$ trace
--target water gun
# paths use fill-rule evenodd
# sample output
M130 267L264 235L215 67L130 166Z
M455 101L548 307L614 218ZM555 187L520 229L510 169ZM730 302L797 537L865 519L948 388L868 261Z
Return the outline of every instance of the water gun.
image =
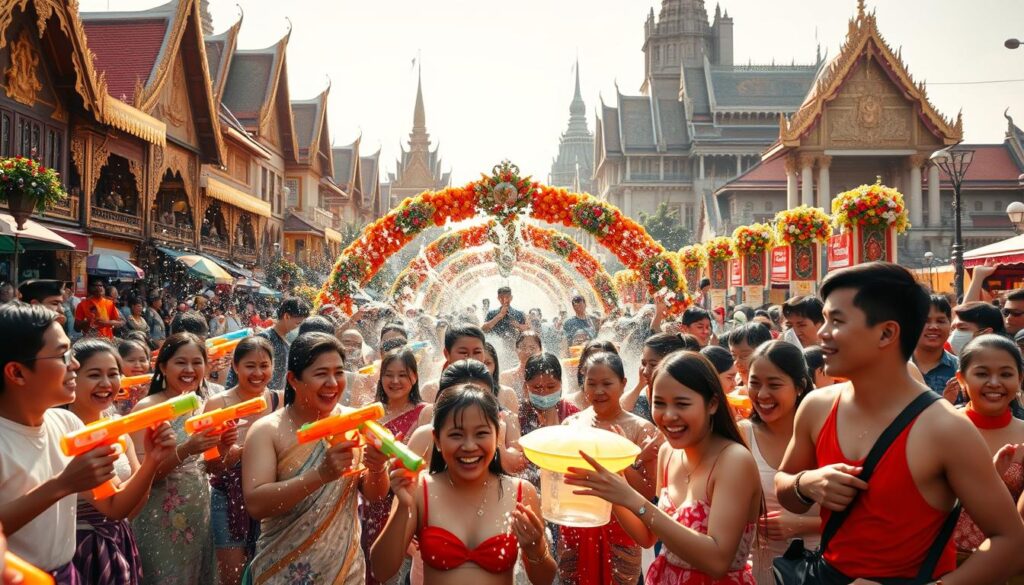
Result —
M378 372L381 364L381 360L375 360L372 364L362 367L357 372L363 375L372 375Z
M51 575L27 562L11 552L6 552L4 558L5 568L12 570L20 576L22 585L52 585L56 582Z
M738 391L735 391L726 395L728 404L742 417L747 417L752 410L752 403L750 398L748 395L739 393Z
M395 439L394 435L376 421L385 415L383 404L375 402L356 410L331 416L303 426L297 433L298 443L302 444L326 438L332 445L344 439L353 431L358 431L375 443L382 452L397 459L410 471L417 471L423 466L423 459L409 449L406 445Z
M252 328L245 328L218 336L207 338L206 343L208 349L216 345L219 345L229 341L240 340L253 335L254 333Z
M573 356L575 357L566 358L561 361L562 365L566 367L578 367L580 363L580 356Z
M569 355L572 357L579 357L581 354L585 346L583 345L576 345L568 347Z
M66 456L77 456L103 445L121 444L123 450L127 448L122 436L145 429L154 427L159 424L200 408L199 398L194 394L188 393L119 418L105 419L92 423L79 430L61 437L61 449ZM105 499L115 494L118 490L114 484L112 479L91 490L95 499Z
M243 339L234 339L223 341L212 346L208 346L208 358L211 360L215 360L220 359L227 355L231 354L237 346Z
M121 377L120 382L120 388L115 396L115 400L125 400L131 397L130 389L137 386L151 383L153 375L152 373L138 375Z
M238 420L246 416L258 414L267 408L266 400L262 397L257 397L232 406L222 408L207 412L191 417L185 421L184 430L190 435L213 429L213 435L221 435L230 428L228 423ZM221 454L217 445L204 452L204 459L208 461L219 458Z

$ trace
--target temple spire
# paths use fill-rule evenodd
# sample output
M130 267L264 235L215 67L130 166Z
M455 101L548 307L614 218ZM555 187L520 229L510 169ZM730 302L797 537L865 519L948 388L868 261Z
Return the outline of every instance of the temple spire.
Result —
M414 133L418 130L426 131L425 114L425 110L422 91L422 67L421 63L418 63L418 75L417 92L414 111L413 128Z
M570 107L570 113L572 117L585 117L585 104L581 95L580 76L579 61L578 56L575 65L575 84L574 95Z

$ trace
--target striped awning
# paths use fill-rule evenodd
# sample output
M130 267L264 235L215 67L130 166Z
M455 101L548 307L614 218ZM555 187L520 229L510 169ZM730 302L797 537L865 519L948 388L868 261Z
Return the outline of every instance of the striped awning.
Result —
M211 176L207 176L206 192L208 196L219 200L249 212L265 217L271 217L271 208L270 204L259 199Z
M333 229L329 228L324 228L325 238L329 241L337 243L342 243L342 235L337 231Z
M166 125L162 122L112 96L106 96L104 100L104 115L106 122L112 126L153 144L164 146L166 142Z

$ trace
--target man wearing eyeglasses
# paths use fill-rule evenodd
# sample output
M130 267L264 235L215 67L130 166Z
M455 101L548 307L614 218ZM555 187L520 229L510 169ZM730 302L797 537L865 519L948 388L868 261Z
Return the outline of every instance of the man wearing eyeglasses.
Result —
M59 584L81 582L71 562L75 551L77 493L91 489L114 477L113 466L118 454L113 447L105 446L73 458L64 455L60 447L61 437L83 427L83 423L69 411L55 407L75 401L77 361L73 359L70 341L53 311L42 306L13 302L0 307L0 373L0 521L7 536L9 549L29 562L53 574Z
M1016 289L1007 294L1002 309L1002 313L1006 327L1006 330L1009 335L1015 335L1022 330L1024 330L1024 289Z

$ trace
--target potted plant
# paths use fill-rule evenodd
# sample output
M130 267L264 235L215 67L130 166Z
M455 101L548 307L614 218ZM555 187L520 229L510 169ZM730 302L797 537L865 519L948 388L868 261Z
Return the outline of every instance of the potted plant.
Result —
M0 201L5 203L16 221L18 230L22 230L33 210L42 211L66 198L67 194L56 171L30 158L18 156L17 157L0 159Z

